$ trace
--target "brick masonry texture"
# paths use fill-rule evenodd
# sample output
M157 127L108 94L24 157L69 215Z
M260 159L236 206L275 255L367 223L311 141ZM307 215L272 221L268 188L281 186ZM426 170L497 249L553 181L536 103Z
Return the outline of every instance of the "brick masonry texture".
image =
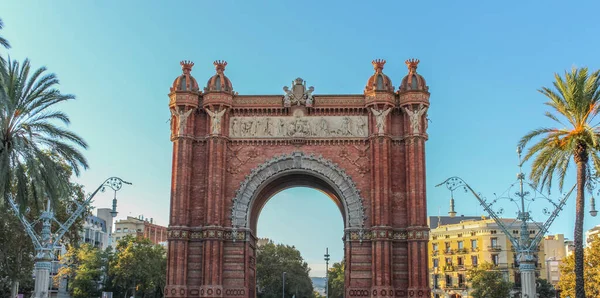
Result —
M192 62L182 62L183 74L176 79L171 89L169 105L172 114L171 139L173 143L173 157L170 212L167 281L164 297L256 297L256 224L260 210L272 195L283 188L294 186L307 186L321 189L336 201L345 219L346 297L428 297L430 292L427 276L427 242L429 230L426 223L425 148L429 92L424 80L416 71L417 60L408 60L409 74L403 80L399 91L394 91L389 78L382 73L385 61L374 60L375 71L362 95L314 95L296 87L298 104L289 107L283 95L243 96L237 94L224 74L226 61L214 61L217 72L202 92L191 74ZM368 121L368 137L329 137L229 138L230 117L293 117L298 113L307 116L365 116ZM376 111L388 111L383 117L383 128L378 128ZM360 200L349 194L358 192ZM236 198L246 198L242 205Z

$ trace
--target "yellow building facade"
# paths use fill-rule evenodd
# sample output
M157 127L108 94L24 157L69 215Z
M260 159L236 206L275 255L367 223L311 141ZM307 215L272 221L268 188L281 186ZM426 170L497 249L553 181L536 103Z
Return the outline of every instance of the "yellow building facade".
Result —
M515 284L514 293L518 292L520 287L520 275L516 258L516 254L509 239L494 220L486 217L467 217L463 216L445 217L429 217L430 236L428 245L430 282L433 298L450 298L469 297L470 287L468 279L468 270L484 263L491 263L495 269L501 272L505 278ZM545 277L544 245L541 241L536 264L536 276ZM513 219L503 219L504 223L515 237L520 237L520 221ZM530 223L529 228L530 237L534 237L539 229L537 225Z

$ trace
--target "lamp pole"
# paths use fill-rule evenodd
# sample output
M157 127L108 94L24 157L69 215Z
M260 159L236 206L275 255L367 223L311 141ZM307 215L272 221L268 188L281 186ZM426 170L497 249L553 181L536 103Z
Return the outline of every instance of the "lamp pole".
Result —
M507 192L507 197L498 197L490 202L485 199L462 179L458 177L452 177L435 186L445 185L451 192L453 201L453 194L454 190L461 188L470 193L478 200L480 204L500 228L509 240L517 253L517 259L521 276L522 290L522 297L536 297L536 283L535 279L536 259L536 255L540 242L550 226L563 208L568 198L576 187L574 185L570 190L559 202L555 202L542 194L532 184L525 181L525 176L522 171L521 148L516 149L519 156L519 172L517 176L518 181L512 185ZM503 208L496 212L492 209L494 204L500 199L507 199L515 204L518 209L517 218L520 222L520 234L518 238L513 235L499 216L503 212ZM528 222L533 222L530 211L526 206L537 199L544 199L552 205L551 210L545 207L542 211L550 217L543 223L535 223L540 230L530 239L528 226ZM513 194L518 198L511 197L510 189L518 183L519 190ZM525 185L533 190L533 198L531 192L525 190Z
M114 189L113 209L111 214L114 218L117 214L116 209L116 192L121 189L123 184L132 184L116 177L111 177L106 180L81 204L73 201L77 206L76 211L72 213L65 223L61 223L56 219L49 200L48 201L45 209L37 220L32 222L28 221L24 214L21 214L19 206L9 194L8 201L16 216L18 217L32 241L36 252L35 263L35 279L34 298L47 298L50 282L50 277L51 263L54 257L54 252L60 245L60 240L76 220L87 208L96 194L100 191L104 192L107 187ZM35 230L35 225L40 222L42 223L42 229L39 236ZM51 227L53 222L59 225L59 230L52 234Z
M283 275L282 288L282 298L285 298L285 280L286 272L283 272L282 277Z
M328 252L328 246L326 249L326 254L324 255L324 259L326 262L326 298L328 298L329 290L329 285L328 268L328 263L330 259L330 256Z

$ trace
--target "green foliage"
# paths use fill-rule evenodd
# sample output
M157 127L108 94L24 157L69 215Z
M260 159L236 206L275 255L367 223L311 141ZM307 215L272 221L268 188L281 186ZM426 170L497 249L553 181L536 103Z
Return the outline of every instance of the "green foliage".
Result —
M329 270L329 277L328 281L329 287L329 297L334 298L340 298L344 297L344 288L345 274L344 276L345 268L345 260L340 263L334 263L332 267Z
M564 80L560 75L555 74L554 90L544 87L538 91L550 99L546 104L554 110L554 114L546 111L546 116L556 122L561 128L539 128L528 133L519 141L519 146L523 147L534 139L539 138L538 142L530 147L523 160L526 161L535 156L532 166L532 170L530 175L533 182L550 190L554 178L554 174L558 174L559 188L562 190L566 174L572 158L579 154L586 155L585 163L590 158L595 169L600 170L600 157L597 149L600 149L600 142L597 123L593 121L600 111L600 70L589 74L587 68L577 69L573 68L571 72L566 72Z
M513 286L510 282L506 281L501 272L493 270L493 266L488 263L484 263L476 267L469 270L468 275L472 290L470 293L473 298L504 298L508 297Z
M2 74L6 73L5 72L6 66L5 68L6 61L3 56L4 55L0 55L0 80L2 80ZM1 36L0 37L0 46L5 47L3 48L8 49L10 48L10 44L9 43L6 39ZM2 19L0 19L0 30L2 30L4 26ZM3 94L2 93L2 90L0 90L0 98ZM0 83L1 85L1 81Z
M590 246L584 250L584 270L585 290L587 297L600 297L600 237L595 237L592 241ZM574 271L575 261L574 256L572 253L571 255L563 259L560 269L560 279L557 285L557 289L561 291L561 297L575 297L575 276Z
M0 249L0 277L5 277L0 279L0 292L13 282L19 282L22 289L27 288L32 281L33 267L35 252L31 241L23 226L14 213L6 204L0 204L0 243L2 243L2 249ZM54 206L55 215L58 221L65 222L71 214L67 209L76 209L75 202L81 203L84 199L83 186L70 182L68 182L68 189L69 197L59 199ZM62 243L78 243L80 237L79 232L89 211L85 211L82 217L77 218L67 233L64 235ZM39 216L41 210L35 202L30 201L28 206L31 211L24 214L30 222ZM67 179L70 177L70 171L64 162L57 161L61 165L59 174ZM34 228L38 234L41 232L41 224L38 223ZM59 227L57 223L52 223L52 230L56 232Z
M130 293L133 289L137 288L136 294L146 297L162 297L164 288L166 284L166 250L162 246L153 244L149 239L127 236L118 242L115 253L110 260L109 277L112 289L115 293L115 297Z
M297 297L313 297L313 291L312 282L309 276L309 270L308 265L303 259L300 253L295 247L281 244L276 245L270 242L258 248L257 253L257 285L259 290L258 297L271 298L275 298L282 297L283 272L286 272L285 283L285 297L291 297L294 295Z
M27 283L31 283L32 278L34 255L33 245L20 222L14 215L9 213L5 206L0 205L0 298L10 297L12 284L15 282L19 282L22 289Z
M55 278L55 282L63 278L68 278L69 282L69 294L74 298L83 298L100 296L101 292L101 283L103 276L103 269L107 264L106 255L100 250L86 243L78 247L70 246L66 254L61 257L60 262L63 266L59 270Z
M69 179L62 174L62 165L58 161L63 161L78 176L82 167L87 169L87 162L78 148L87 148L87 144L78 135L58 124L69 125L70 119L65 113L53 109L57 104L76 98L72 95L61 94L55 87L59 82L54 74L46 74L46 69L42 68L32 71L29 60L21 63L9 60L4 73L0 73L0 162L0 194L4 200L10 193L24 210L28 205L28 201L32 200L38 204L49 197L54 204L60 199L69 196Z
M559 191L563 189L564 181L573 158L577 168L577 189L575 223L574 231L576 286L576 298L585 298L584 274L583 269L583 227L585 192L586 186L590 192L593 187L592 180L599 178L591 176L600 174L600 132L596 118L600 110L600 71L596 71L590 74L587 68L574 68L569 72L565 72L564 80L559 74L555 74L554 90L550 88L544 87L538 91L550 99L546 104L553 109L553 113L546 112L546 116L557 124L557 128L538 128L523 136L519 143L520 147L524 148L532 140L537 139L536 143L531 146L525 156L524 162L534 157L530 176L534 184L544 187L550 192L554 178L558 180Z
M555 290L553 285L546 280L544 279L538 278L536 281L536 292L538 296L538 298L555 298L556 296L556 290Z
M9 43L6 39L1 36L0 37L0 46L2 46L7 49L10 48L10 44ZM1 18L0 21L0 30L3 29L4 25L4 24Z

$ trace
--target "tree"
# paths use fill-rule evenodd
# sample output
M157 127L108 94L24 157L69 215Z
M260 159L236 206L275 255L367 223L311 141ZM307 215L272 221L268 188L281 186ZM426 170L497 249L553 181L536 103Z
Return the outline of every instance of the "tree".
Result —
M300 253L295 247L281 244L275 245L272 241L258 248L257 253L257 266L256 264L257 275L258 297L271 298L277 298L282 296L283 272L286 272L285 283L285 297L313 297L313 291L312 282L309 276L310 269L307 264L303 259Z
M5 73L1 74L0 87L0 147L0 194L4 200L11 193L24 210L28 205L27 201L32 200L38 204L45 198L50 198L54 205L59 198L67 197L69 180L59 175L62 166L52 155L65 162L77 176L80 172L80 168L87 168L87 162L78 148L87 148L85 141L75 133L57 124L69 125L70 119L65 113L52 109L59 103L74 99L73 95L62 94L55 87L59 82L54 74L45 74L46 68L42 67L32 72L29 60L25 60L22 64L9 59ZM51 155L46 154L51 151Z
M468 274L472 289L471 296L475 298L503 298L508 297L513 286L511 282L506 281L502 273L494 270L492 265L488 263L483 263L476 267L469 270Z
M63 266L58 270L58 274L55 277L55 281L64 278L69 278L69 294L74 298L79 298L96 297L100 295L100 284L103 278L103 269L108 265L102 251L84 242L80 247L70 246L66 254L61 257L60 262Z
M525 156L524 162L535 156L532 166L531 178L534 183L550 191L555 173L558 177L559 188L562 192L566 174L572 157L576 165L577 186L576 207L576 215L574 233L576 285L576 298L586 298L583 273L583 225L585 193L585 188L589 185L592 166L596 174L600 169L600 158L598 154L600 147L600 136L597 123L591 123L598 114L600 97L600 71L589 74L587 68L573 69L569 72L565 72L565 80L559 74L555 74L554 90L544 87L538 91L550 99L546 104L552 108L554 113L548 112L544 114L563 128L539 128L527 133L520 141L518 145L522 148L534 139L539 139L529 150Z
M536 292L539 298L555 298L556 296L556 292L553 285L545 279L537 278L536 283Z
M109 276L115 296L125 294L132 291L139 293L144 297L163 297L163 292L166 282L166 250L162 246L153 244L149 239L140 237L127 236L118 242L114 256L110 260Z
M0 277L6 277L6 284L10 284L11 297L15 296L21 284L27 287L31 280L31 276L35 255L34 248L23 226L12 210L9 210L7 204L0 204L0 243L2 243L2 248L0 251ZM68 196L60 198L54 206L55 217L61 222L65 222L71 214L67 209L73 209L84 201L84 195L83 186L72 182L68 182ZM79 231L81 231L86 216L90 210L86 210L82 216L76 219L71 228L65 235L62 242L64 244L68 243L77 244L80 238ZM38 205L31 201L24 213L30 222L33 222L35 217L39 216L40 212ZM60 166L60 170L57 175L68 181L71 176L70 168L63 161L55 160ZM39 223L33 227L38 234L41 232L41 224ZM55 231L59 228L57 223L53 223L52 230ZM0 285L0 290L7 287ZM57 157L49 155L51 159ZM13 187L11 191L17 191ZM30 179L28 183L33 183Z
M6 66L5 68L6 61L2 55L0 55L0 73L1 73L5 72L6 68ZM0 37L0 46L2 46L6 49L8 49L10 48L10 44L9 43L6 39L1 36ZM2 30L4 26L2 19L0 19L0 30ZM0 89L0 96L2 96L1 91ZM1 81L1 77L0 79Z
M590 246L584 250L584 270L585 290L587 297L600 297L600 238L595 237L592 241ZM572 254L564 259L560 267L560 278L556 288L561 292L561 297L574 297L576 293L575 294L576 277L574 273L575 263L575 256Z
M345 274L344 276L345 268L345 260L340 263L334 263L332 267L329 270L328 278L329 292L329 297L334 298L340 298L344 297L344 288Z
M0 205L0 241L1 245L0 254L0 294L1 298L15 297L20 286L22 286L26 283L31 280L34 262L34 251L32 242L28 240L28 236L25 231L19 220L7 210L8 205Z

